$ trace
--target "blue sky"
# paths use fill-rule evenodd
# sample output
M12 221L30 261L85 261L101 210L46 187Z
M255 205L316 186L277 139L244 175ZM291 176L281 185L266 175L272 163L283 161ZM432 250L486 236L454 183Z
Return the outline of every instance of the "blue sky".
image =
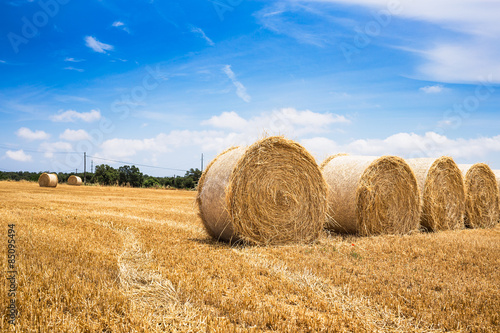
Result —
M394 154L405 157L452 156L459 163L488 162L493 169L500 169L500 27L497 23L500 3L484 0L438 1L370 0L275 1L222 0L204 1L89 1L53 0L39 1L14 0L0 2L0 170L67 171L83 168L82 152L86 151L95 164L123 165L106 160L127 161L164 168L140 167L143 172L154 175L182 174L182 170L200 166L200 154L204 154L206 163L228 146L250 144L265 134L282 134L300 142L313 153L319 162L330 154L341 152L368 155Z

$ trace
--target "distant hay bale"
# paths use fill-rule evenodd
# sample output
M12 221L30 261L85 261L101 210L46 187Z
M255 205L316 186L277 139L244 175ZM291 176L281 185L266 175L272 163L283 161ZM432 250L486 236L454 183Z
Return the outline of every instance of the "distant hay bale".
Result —
M460 229L464 227L465 201L465 193L463 176L461 171L451 157L444 156L439 158L418 158L406 160L413 170L418 182L421 193L421 200L422 210L420 224L428 230L436 231L439 230Z
M495 175L488 165L481 163L477 163L472 165L458 165L464 175L466 200L465 225L471 228L485 228L492 227L498 222L498 218L500 214L499 201L499 189Z
M52 174L44 173L40 175L38 182L40 187L56 187L58 183L58 178L57 174Z
M269 137L259 141L248 147L239 147L231 148L221 153L208 165L199 182L197 201L201 219L208 234L215 239L232 242L240 240L255 244L281 244L293 242L308 242L317 238L322 230L326 214L326 184L314 159L302 146L295 142L281 137Z
M343 154L338 154L330 157L321 164L321 169L328 185L328 217L327 228L342 233L354 233L362 235L393 234L405 234L418 228L420 215L420 200L417 182L414 174L409 165L401 158L393 156L374 157L370 156L350 156Z
M67 181L68 185L73 185L78 186L82 185L82 181L81 177L73 175L71 175L68 179Z

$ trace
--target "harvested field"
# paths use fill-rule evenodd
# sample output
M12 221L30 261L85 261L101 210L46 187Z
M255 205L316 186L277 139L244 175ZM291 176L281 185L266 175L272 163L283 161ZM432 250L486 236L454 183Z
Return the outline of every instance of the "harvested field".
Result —
M472 229L426 233L364 237L323 234L312 244L277 246L232 246L212 240L205 232L196 210L196 192L89 186L72 187L62 183L56 188L41 188L36 183L0 182L0 213L4 234L0 251L2 272L7 272L7 224L15 224L16 235L17 303L19 313L14 332L142 332L146 331L187 332L307 332L330 331L371 332L419 332L442 331L485 332L500 331L500 289L500 224L490 229ZM9 302L7 282L4 277L0 286L0 303L3 307L0 331L9 330L5 307Z

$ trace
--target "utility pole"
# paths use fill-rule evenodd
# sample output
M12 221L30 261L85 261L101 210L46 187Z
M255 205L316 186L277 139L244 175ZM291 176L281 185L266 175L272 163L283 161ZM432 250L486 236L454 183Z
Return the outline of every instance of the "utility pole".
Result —
M203 152L201 155L201 171L203 171Z
M93 160L91 160L91 173L93 174L94 173L93 170Z
M86 152L84 152L84 183L86 186Z
M79 169L75 169L75 174L79 173L76 171Z

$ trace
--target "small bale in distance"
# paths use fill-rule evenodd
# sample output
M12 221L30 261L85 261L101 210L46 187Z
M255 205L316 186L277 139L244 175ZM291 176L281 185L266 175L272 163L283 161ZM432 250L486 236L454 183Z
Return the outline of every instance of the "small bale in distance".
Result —
M231 242L242 241L252 244L283 244L295 242L309 242L315 240L322 230L326 214L326 184L315 160L299 143L280 137L269 137L258 141L249 147L239 147L231 148L218 155L207 167L199 181L197 203L201 219L208 234L215 239Z
M466 198L465 225L470 228L486 228L493 227L498 221L500 215L499 200L499 189L495 175L489 166L483 163L477 163L472 165L468 164L460 164L459 167L464 175L464 179Z
M83 184L81 177L73 175L72 175L68 178L67 183L68 185L79 186Z
M420 199L417 181L409 165L401 158L394 156L375 157L371 156L351 156L344 154L337 154L326 159L320 166L328 186L328 217L327 228L340 233L351 233L363 235L394 234L405 234L418 229L420 215Z
M57 187L58 182L58 178L57 174L52 174L44 173L40 175L38 182L40 187Z
M406 161L412 168L418 182L421 193L421 202L422 208L420 224L429 231L464 229L465 199L465 192L463 176L461 171L451 157L444 156L439 158L421 158L407 159Z

